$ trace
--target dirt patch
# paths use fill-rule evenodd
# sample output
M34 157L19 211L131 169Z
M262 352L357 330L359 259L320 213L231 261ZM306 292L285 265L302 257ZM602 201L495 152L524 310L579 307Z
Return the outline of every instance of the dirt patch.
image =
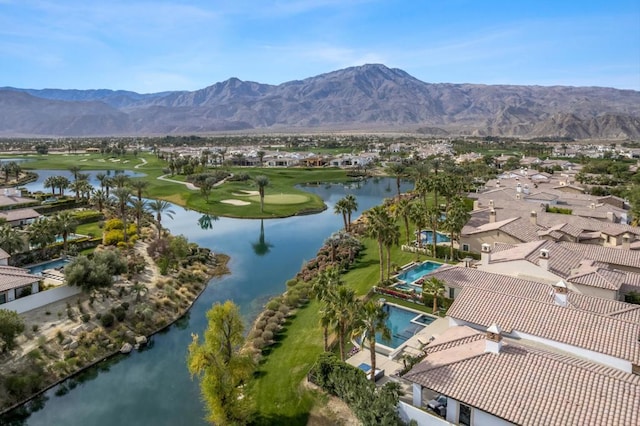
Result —
M219 202L223 203L228 204L236 206L244 206L252 204L250 202L234 199L226 199Z
M336 397L323 394L322 402L316 403L309 414L307 426L326 426L359 425L361 424L346 403ZM321 393L320 388L310 383L305 380L303 386Z

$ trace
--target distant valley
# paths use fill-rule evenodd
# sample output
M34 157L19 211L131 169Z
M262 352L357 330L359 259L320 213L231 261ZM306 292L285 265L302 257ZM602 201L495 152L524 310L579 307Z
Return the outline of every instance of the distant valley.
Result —
M230 79L199 90L140 94L128 91L0 88L0 136L80 136L194 134L221 132L265 132L368 131L412 132L432 136L456 135L534 137L568 137L576 139L640 139L640 92L598 87L530 86L462 84L433 84L420 81L400 69L391 69L383 65L365 65L331 72L302 80L273 85Z

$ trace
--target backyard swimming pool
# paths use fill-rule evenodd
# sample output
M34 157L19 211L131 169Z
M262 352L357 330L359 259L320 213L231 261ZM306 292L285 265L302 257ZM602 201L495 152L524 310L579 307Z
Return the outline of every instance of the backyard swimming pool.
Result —
M442 266L442 264L430 261L426 261L421 264L410 269L398 275L397 278L402 281L406 283L410 283L415 281L419 279L428 273Z
M33 265L25 267L27 268L31 274L39 274L48 269L55 269L63 267L69 263L68 259L59 258L53 260Z
M376 334L376 342L382 345L395 349L399 347L421 330L427 325L434 321L435 318L418 311L411 310L395 305L385 304L384 308L389 314L386 323L391 333L391 340L383 339L381 333Z
M422 238L423 243L430 244L434 243L433 242L433 231L428 230L430 231L423 231L421 232ZM436 243L449 242L450 242L450 238L446 235L438 232L436 234Z

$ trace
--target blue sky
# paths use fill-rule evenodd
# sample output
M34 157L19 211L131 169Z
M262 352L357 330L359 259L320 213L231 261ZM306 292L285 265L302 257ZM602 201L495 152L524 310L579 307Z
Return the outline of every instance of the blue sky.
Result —
M191 1L171 0L0 0L0 86L31 88L124 89L144 93L171 90L196 90L232 77L271 84L300 79L351 66L375 62L402 69L422 81L433 83L453 83L600 86L640 90L640 1L489 0L215 0Z

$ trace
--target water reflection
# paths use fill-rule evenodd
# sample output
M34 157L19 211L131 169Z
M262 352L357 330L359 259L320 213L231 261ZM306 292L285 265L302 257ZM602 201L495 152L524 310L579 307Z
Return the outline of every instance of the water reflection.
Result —
M253 249L255 253L259 256L263 256L269 252L273 245L265 240L264 225L264 221L262 218L260 221L260 232L258 240L252 244Z
M213 229L213 222L218 221L220 217L213 215L207 214L203 214L198 220L198 224L200 228L204 230L208 230Z

